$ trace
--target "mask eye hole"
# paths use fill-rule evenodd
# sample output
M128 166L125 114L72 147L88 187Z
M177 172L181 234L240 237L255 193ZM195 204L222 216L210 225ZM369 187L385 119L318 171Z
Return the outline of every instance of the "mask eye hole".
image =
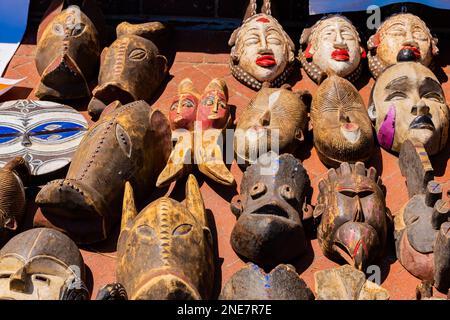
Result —
M188 234L192 229L192 225L190 224L182 224L178 226L173 230L173 235L175 236L179 236Z
M354 198L357 194L358 193L353 190L347 189L342 189L344 190L339 190L339 193L347 197L353 198L353 196Z
M256 199L260 197L265 194L267 190L267 186L263 183L261 182L254 184L250 191L250 194L253 199Z
M135 61L140 61L144 60L147 56L147 51L143 49L139 48L136 48L131 51L129 55L129 59Z
M0 274L0 279L10 278L11 274L12 273L2 273L4 274Z
M42 282L46 284L49 284L50 283L50 279L44 276L39 274L35 274L34 276L33 274L33 280L40 282Z
M80 35L83 32L85 28L85 24L79 23L75 25L71 31L71 36L76 36Z
M294 191L291 186L287 185L282 185L279 190L282 197L287 200L291 200L295 198L295 194Z

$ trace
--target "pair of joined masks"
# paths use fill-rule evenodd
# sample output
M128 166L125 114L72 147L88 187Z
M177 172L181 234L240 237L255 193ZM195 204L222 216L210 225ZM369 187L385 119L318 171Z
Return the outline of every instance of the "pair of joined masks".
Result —
M350 82L355 82L361 74L362 68L362 61L366 57L366 53L361 44L361 40L358 32L350 20L343 16L339 15L332 15L321 19L314 25L310 28L305 29L302 33L300 40L301 48L299 52L299 59L305 71L315 82L320 83L327 75L327 73L332 72L338 76L347 78Z
M177 141L165 168L158 178L157 187L165 186L191 172L195 163L201 172L213 180L224 185L233 185L235 181L233 176L224 163L221 146L224 130L231 125L231 116L228 101L228 89L226 83L221 79L213 79L204 90L203 94L199 93L190 79L186 78L179 85L177 94L169 110L169 118L173 140Z
M392 16L382 23L375 34L371 36L367 44L369 50L368 55L369 67L374 78L378 78L386 68L397 63L397 61L416 61L428 67L432 66L434 58L438 55L439 51L437 45L438 39L433 37L425 22L417 16L407 13L401 13Z

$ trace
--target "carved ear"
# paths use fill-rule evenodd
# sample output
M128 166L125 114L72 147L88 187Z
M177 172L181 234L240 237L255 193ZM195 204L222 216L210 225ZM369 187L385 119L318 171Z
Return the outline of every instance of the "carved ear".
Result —
M320 217L321 217L325 210L325 205L323 204L317 204L313 212L313 216L315 220L316 219Z
M379 46L380 40L380 36L378 32L376 33L370 37L368 42L367 43L368 49L371 50L375 49Z
M237 218L239 218L243 211L242 198L240 195L237 195L233 197L230 204L230 208L232 212L236 217Z
M303 132L299 127L296 131L295 136L296 139L301 142L304 141L304 136Z
M439 54L439 50L437 45L438 43L438 38L434 37L433 37L431 42L432 46L432 53L435 57L436 56Z
M189 211L197 218L197 221L207 227L208 226L204 204L202 196L199 187L198 183L194 175L190 174L186 183L186 206Z
M4 227L10 230L15 231L17 229L18 225L17 221L15 217L11 217L6 220Z
M314 217L314 211L313 207L309 204L306 203L306 198L302 209L303 215L302 219L303 221L308 220Z
M235 30L234 31L231 36L228 42L228 44L231 48L232 47L234 46L236 42L237 36L241 28L240 27Z
M377 117L377 113L375 105L375 104L372 100L372 102L369 106L368 111L368 115L372 122L375 122Z
M127 227L129 222L133 220L137 215L137 210L135 205L133 188L132 187L129 181L126 181L125 186L123 202L122 216L121 227L121 231L125 230Z
M307 43L311 34L312 28L305 28L302 33L300 39L300 44L303 45Z
M162 55L157 55L157 59L159 67L161 71L164 75L166 75L168 71L168 61L166 57Z

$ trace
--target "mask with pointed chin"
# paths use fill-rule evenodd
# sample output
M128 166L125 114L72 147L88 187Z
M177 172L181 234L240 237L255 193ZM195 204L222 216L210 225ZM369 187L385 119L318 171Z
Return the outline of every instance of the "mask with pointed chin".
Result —
M176 98L171 107L169 113L169 119L171 126L171 130L182 129L193 130L193 127L196 117L198 101L198 98L190 94L182 94Z
M228 103L228 89L225 81L218 79L213 79L208 85L200 99L197 115L197 121L199 121L203 130L214 128L215 129L221 129L226 128L230 119L230 113Z

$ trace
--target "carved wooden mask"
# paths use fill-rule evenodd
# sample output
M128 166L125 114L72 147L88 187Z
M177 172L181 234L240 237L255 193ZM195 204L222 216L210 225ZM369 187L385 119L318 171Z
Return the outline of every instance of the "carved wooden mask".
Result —
M402 62L388 68L377 80L373 88L369 110L369 116L374 122L379 142L381 146L388 150L399 152L403 142L409 139L423 144L428 154L433 156L445 147L448 137L450 113L446 101L444 92L438 80L431 70L416 62Z
M173 131L179 129L185 129L190 131L194 131L194 126L197 115L198 102L200 98L200 94L194 85L191 79L186 78L181 81L178 87L178 93L175 98L170 108L169 113L169 119L172 132Z
M303 212L308 210L305 202L306 192L309 185L309 178L300 161L290 154L276 155L273 151L259 157L258 162L248 167L244 174L240 188L240 195L234 198L230 208L238 218L231 235L231 245L236 252L250 261L264 265L275 265L288 261L304 252L306 248L306 241L302 223Z
M208 129L222 129L227 127L230 123L231 119L228 101L228 89L224 80L220 79L213 79L208 85L201 96L196 119L200 124L201 129L205 130Z
M417 16L407 13L400 13L392 16L382 23L375 34L369 39L368 44L369 54L368 52L369 67L375 79L389 66L395 64L397 60L404 61L415 61L419 62L425 66L431 66L434 57L440 52L437 47L438 39L433 37L430 31L424 22Z
M372 130L372 125L362 98L356 88L346 79L333 75L325 80L319 87L313 99L311 110L311 123L313 128L314 140L314 144L320 158L325 164L336 167L342 162L347 162L366 161L372 155L374 148L374 142Z
M318 202L314 211L314 217L322 217L317 233L319 243L325 256L336 261L346 261L358 269L365 271L367 266L382 254L385 248L388 222L388 215L385 203L385 196L381 188L381 178L377 177L376 169L372 167L367 170L361 161L354 164L342 163L338 169L329 169L327 177L319 182L319 192Z
M61 232L52 229L42 228L36 228L21 233L10 240L0 251L0 299L11 300L89 300L89 292L83 283L85 274L85 267L81 254L73 241Z
M312 27L303 31L300 41L302 48L299 53L299 58L306 73L316 82L320 82L325 77L327 72L331 72L341 77L346 77L352 82L356 81L360 76L362 68L361 60L365 55L358 32L351 22L346 17L338 15L333 15L320 20Z
M107 237L113 224L120 219L120 207L125 181L130 181L138 191L138 200L142 200L154 185L156 178L166 163L171 150L169 121L159 110L152 109L148 104L141 100L120 107L116 110L102 117L88 132L78 148L72 160L66 179L53 181L40 190L35 202L41 207L45 220L44 225L52 225L64 230L78 243L90 243L103 240Z

